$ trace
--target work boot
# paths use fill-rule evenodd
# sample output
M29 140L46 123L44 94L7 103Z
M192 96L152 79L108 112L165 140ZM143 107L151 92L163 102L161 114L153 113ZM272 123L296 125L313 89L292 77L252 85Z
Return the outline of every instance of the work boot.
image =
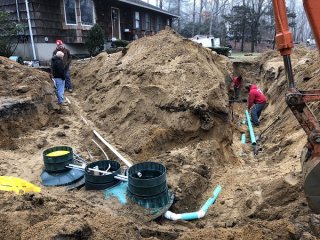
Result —
M58 109L55 111L59 114L63 114L63 104L61 103L57 104L59 105Z

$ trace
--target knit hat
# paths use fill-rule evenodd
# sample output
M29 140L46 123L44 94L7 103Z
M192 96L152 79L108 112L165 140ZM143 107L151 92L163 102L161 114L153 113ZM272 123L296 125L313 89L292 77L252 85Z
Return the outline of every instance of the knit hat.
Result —
M57 57L62 58L64 57L64 53L62 51L58 51L56 54Z
M63 44L62 40L56 40L56 44L59 45L63 45Z

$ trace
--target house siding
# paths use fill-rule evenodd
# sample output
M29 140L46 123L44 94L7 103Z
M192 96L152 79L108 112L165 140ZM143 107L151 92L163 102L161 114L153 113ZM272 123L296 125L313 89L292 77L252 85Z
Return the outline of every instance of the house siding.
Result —
M71 48L80 49L74 44L79 44L83 46L91 26L85 26L80 24L80 10L77 3L77 24L73 25L66 25L65 21L63 0L29 0L29 7L33 38L36 48L37 55L44 57L42 52L45 48L45 44L48 44L50 51L56 40L60 39ZM172 17L163 13L117 1L118 0L93 0L95 8L95 22L101 26L104 32L106 40L109 41L114 37L112 31L111 8L118 8L120 12L120 21L119 38L126 40L133 40L145 36L151 35L157 32L157 22L160 18L161 25L159 30L164 29L168 18L171 24ZM24 54L29 54L29 48L26 52L25 48L31 46L29 32L26 9L25 0L18 0L19 13L21 22L26 26L24 33L20 33L20 44L17 50L23 49ZM9 12L11 21L18 21L16 2L12 0L0 0L0 11ZM137 10L140 14L140 27L135 29L135 20L134 15ZM146 13L150 14L150 22L151 28L148 32L146 29ZM52 56L51 53L46 56Z

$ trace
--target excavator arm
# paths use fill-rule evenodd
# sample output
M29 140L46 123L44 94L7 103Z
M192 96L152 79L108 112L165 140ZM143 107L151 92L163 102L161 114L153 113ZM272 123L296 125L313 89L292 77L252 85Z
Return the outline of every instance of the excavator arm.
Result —
M290 56L292 52L293 44L292 36L289 28L286 10L285 0L272 0L273 6L276 29L276 37L275 37L277 48L283 57L287 80L288 80L288 89L286 95L286 102L308 137L308 142L301 156L301 160L304 182L304 191L310 208L316 213L320 213L320 128L319 121L308 106L307 103L320 101L320 89L305 91L300 91L296 89ZM319 13L320 9L320 0L303 0L304 7L319 50L320 48L320 17Z

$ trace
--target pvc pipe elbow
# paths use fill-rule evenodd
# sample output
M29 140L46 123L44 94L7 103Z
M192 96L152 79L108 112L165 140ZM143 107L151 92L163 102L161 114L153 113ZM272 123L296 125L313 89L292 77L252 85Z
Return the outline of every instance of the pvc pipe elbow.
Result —
M167 219L175 221L180 219L181 217L181 215L180 214L176 214L170 211L166 211L168 212L165 212L164 217Z
M205 216L206 212L202 210L199 210L198 213L198 217L199 219Z

